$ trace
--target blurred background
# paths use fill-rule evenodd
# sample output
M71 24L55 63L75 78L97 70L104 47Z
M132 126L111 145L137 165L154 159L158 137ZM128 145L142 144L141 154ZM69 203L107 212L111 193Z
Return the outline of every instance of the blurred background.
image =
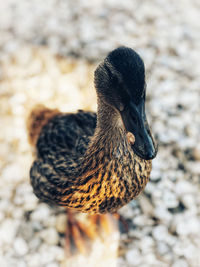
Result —
M200 89L200 2L196 0L167 1L163 0L123 0L75 0L30 0L0 0L0 176L0 266L35 267L79 266L77 262L91 266L138 266L142 267L150 266L195 267L200 266ZM85 260L83 256L70 261L65 254L65 227L67 218L63 209L50 207L38 201L33 194L29 181L29 170L32 160L32 151L27 141L26 118L32 107L39 103L65 111L75 111L79 109L96 109L96 99L93 84L93 72L97 64L109 51L121 45L126 45L135 49L142 57L146 65L147 77L147 115L154 134L159 145L159 153L154 161L151 179L142 195L119 211L130 225L127 233L118 231L108 247L114 250L107 255L99 253L92 256L96 261ZM102 238L94 251L105 248Z

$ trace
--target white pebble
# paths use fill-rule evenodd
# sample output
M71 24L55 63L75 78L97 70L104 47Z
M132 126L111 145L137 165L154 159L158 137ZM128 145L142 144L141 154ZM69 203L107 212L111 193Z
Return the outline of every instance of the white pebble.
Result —
M53 262L48 264L47 263L46 267L59 267L58 263Z
M5 167L2 173L2 179L3 179L8 182L10 183L14 183L19 182L23 179L23 176L22 171L19 165L20 164L14 163L12 164L10 164Z
M66 214L59 214L56 219L56 228L59 233L64 233L66 232L66 228L67 218Z
M194 192L194 188L192 184L187 181L182 180L182 181L177 182L175 186L175 190L177 195L179 196L183 196L185 194L189 194Z
M38 200L34 194L32 193L28 193L30 194L26 194L24 197L24 204L23 202L24 210L27 211L34 210L36 208L38 201Z
M165 204L167 208L175 208L177 207L179 202L178 201L176 195L172 192L168 190L167 190L163 192L163 198L164 204Z
M154 211L154 215L158 218L163 221L163 223L167 224L171 221L173 217L171 213L168 211L164 205L160 206L157 206Z
M13 241L15 237L17 231L18 225L18 221L13 220L9 219L5 219L0 226L0 240L1 242L5 242L7 244L12 244Z
M157 225L159 226L155 226L153 229L152 233L154 238L158 241L165 241L165 240L168 235L167 227L163 225Z
M198 218L194 217L188 217L184 219L185 218L180 217L176 224L176 230L179 235L186 235L193 234L195 235L200 233L200 222Z
M197 207L195 202L195 198L194 195L190 194L186 194L186 195L184 194L181 199L183 204L184 204L185 207L189 209L195 211L193 212L197 212Z
M45 221L49 219L50 215L50 209L47 205L42 203L43 204L40 204L37 208L31 215L31 219L37 221Z
M169 248L165 242L158 242L157 249L157 250L160 255L164 255L168 253L169 252Z
M152 250L154 246L154 242L155 242L152 237L148 236L144 236L140 243L140 247L142 250L143 251L146 253L149 251L153 251Z
M14 243L13 247L14 245L14 249L16 253L20 256L21 256L25 255L28 251L28 247L27 244L24 239L18 237L18 238L15 239Z
M44 230L40 233L40 234L42 238L47 244L52 245L56 245L59 241L59 237L57 231L53 228L48 228Z
M142 258L141 257L140 253L138 249L130 249L126 254L126 259L127 261L130 266L135 266L141 263Z
M188 266L187 262L183 259L179 259L177 260L173 263L171 267L188 267Z
M35 251L35 249L36 251L41 243L41 239L37 237L32 237L29 243L29 245L30 249Z

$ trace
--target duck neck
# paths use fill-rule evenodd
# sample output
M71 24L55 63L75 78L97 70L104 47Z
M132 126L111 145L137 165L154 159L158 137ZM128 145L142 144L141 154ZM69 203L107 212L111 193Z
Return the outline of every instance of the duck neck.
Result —
M97 114L97 125L96 129L99 130L104 131L104 135L106 135L110 133L106 131L113 131L114 129L118 131L111 133L114 135L119 133L118 129L119 131L124 130L123 123L121 117L119 113L115 108L108 104L99 97L98 97L97 101L98 105Z
M87 175L87 170L95 174L97 169L101 167L105 169L108 162L112 161L116 154L119 149L121 149L121 153L125 151L128 145L125 130L119 112L99 98L98 101L97 120L97 124L94 135L92 138L87 150L84 156L81 161L80 168L77 168L78 172L80 169L82 173L76 176L78 177ZM123 157L122 153L120 157ZM85 168L82 167L85 166Z
M100 99L98 99L97 127L85 154L76 168L77 172L75 174L73 181L69 188L65 190L65 193L62 198L60 204L84 212L97 213L114 212L139 194L144 188L149 178L151 167L151 163L138 158L133 152L131 147L127 140L126 133L119 113Z

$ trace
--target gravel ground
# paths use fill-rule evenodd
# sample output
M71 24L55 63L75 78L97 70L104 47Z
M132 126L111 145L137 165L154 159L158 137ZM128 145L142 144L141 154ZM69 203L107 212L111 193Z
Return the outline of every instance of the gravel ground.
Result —
M54 0L42 1L8 0L0 2L0 119L1 123L0 144L0 266L35 267L78 266L79 262L88 266L137 266L144 267L149 266L196 267L200 266L200 142L200 45L199 2L194 0L166 1L162 0L142 1L94 0L90 2L83 0L72 1ZM64 236L66 220L65 209L53 208L39 202L33 194L29 182L28 173L32 159L30 147L27 142L26 125L26 117L33 106L39 102L51 107L57 107L64 111L74 111L80 108L96 110L96 101L93 86L93 72L97 63L111 50L120 45L128 45L137 50L144 59L147 70L148 100L147 106L150 123L159 145L159 153L153 164L151 179L144 192L139 198L120 210L129 223L129 233L115 232L110 241L104 246L114 251L108 257L101 253L90 255L94 262L87 260L82 256L71 261L65 254L65 243ZM95 243L92 250L99 251L99 245ZM103 244L102 239L97 242Z

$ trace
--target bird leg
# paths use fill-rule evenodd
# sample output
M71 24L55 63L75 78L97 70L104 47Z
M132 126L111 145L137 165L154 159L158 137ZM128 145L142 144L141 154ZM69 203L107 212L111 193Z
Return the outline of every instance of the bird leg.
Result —
M112 214L114 218L119 222L117 223L121 223L126 233L128 232L129 228L127 221L125 220L123 216L118 213L113 213L115 214Z
M115 230L116 230L116 226L115 219L112 215L113 214L96 214L94 215L90 215L90 222L91 226L96 226L96 229L98 236L102 236L100 235L104 232L108 235L112 233L114 229Z
M67 215L68 221L67 219L66 240L66 250L68 255L71 255L76 250L80 252L82 254L84 254L89 251L89 248L91 244L95 239L99 238L104 239L105 235L107 236L112 234L112 232L116 231L117 227L117 221L119 217L117 218L111 214L105 214L101 215L99 214L89 215L85 215L85 221L79 220L76 216L77 213L70 210L67 210Z
M66 240L66 246L67 252L70 256L72 252L74 247L77 248L83 255L86 251L86 243L84 239L84 235L86 235L90 238L92 238L92 233L90 233L90 229L87 228L82 222L77 220L75 216L75 212L68 210L67 211L67 219Z

